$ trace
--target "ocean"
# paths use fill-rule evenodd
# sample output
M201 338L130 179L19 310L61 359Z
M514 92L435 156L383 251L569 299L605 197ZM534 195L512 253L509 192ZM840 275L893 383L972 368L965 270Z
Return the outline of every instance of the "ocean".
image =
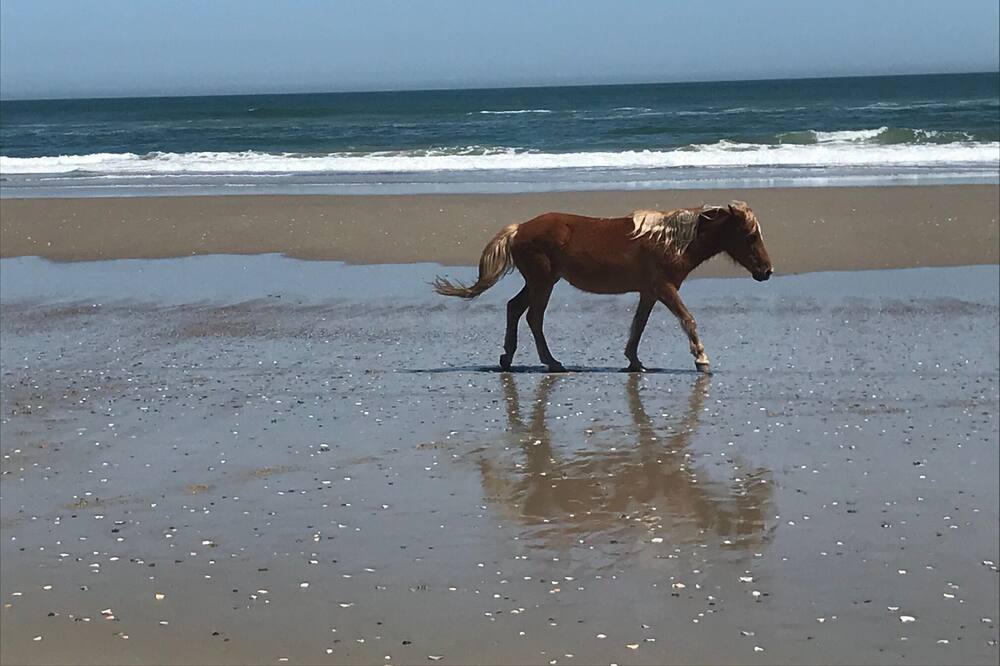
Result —
M161 194L312 193L383 194L461 192L509 192L605 189L810 186L1000 182L1000 74L967 74L633 85L387 92L11 101L0 102L0 195L8 197L45 196L120 196Z

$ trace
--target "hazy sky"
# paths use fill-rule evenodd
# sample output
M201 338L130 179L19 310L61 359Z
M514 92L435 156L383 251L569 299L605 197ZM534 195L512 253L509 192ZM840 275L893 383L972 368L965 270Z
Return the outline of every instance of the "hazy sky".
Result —
M1000 59L1000 4L995 0L739 0L686 1L652 0L509 0L488 2L475 0L270 0L0 0L0 96L14 98L360 90L586 83L643 82L997 70Z

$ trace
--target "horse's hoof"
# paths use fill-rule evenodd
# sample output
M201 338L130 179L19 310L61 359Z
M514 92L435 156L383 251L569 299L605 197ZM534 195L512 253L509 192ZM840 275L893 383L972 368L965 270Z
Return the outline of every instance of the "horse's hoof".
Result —
M711 374L710 365L708 362L704 363L696 362L696 367L698 371L707 374Z
M511 359L506 358L506 355L502 355L500 358L499 365L501 371L508 372L511 370Z
M642 373L647 372L647 368L641 364L631 364L622 370L622 372L631 373L637 372Z
M550 373L563 373L567 372L566 368L562 364L558 362L547 366L547 371Z

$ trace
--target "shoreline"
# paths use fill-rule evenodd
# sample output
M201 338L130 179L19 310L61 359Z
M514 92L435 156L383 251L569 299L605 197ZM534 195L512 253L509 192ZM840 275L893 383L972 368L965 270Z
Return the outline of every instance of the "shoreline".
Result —
M37 256L56 261L84 261L133 258L149 259L209 254L280 254L307 260L336 260L354 264L431 262L454 266L474 266L484 245L500 227L554 210L599 216L623 215L636 208L666 209L703 203L724 203L735 198L747 200L761 220L769 250L780 273L991 264L1000 262L998 223L1000 188L993 185L929 185L919 186L697 190L588 191L515 194L347 195L267 195L56 199L0 199L0 253L1 257ZM696 270L695 277L742 276L742 270L717 259Z

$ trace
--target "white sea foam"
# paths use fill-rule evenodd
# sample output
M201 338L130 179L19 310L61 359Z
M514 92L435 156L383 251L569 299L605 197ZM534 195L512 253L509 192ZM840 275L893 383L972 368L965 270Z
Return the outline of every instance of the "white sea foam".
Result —
M668 115L685 116L706 116L733 115L753 113L764 114L775 114L786 113L792 111L802 111L808 107L797 106L795 107L737 107L696 110L680 110L667 112Z
M546 114L553 113L553 111L548 109L520 109L518 110L482 110L478 112L479 114L494 115L505 115L528 114Z
M972 99L943 101L914 101L906 103L892 102L876 102L865 105L842 107L846 110L885 111L894 112L918 109L932 109L941 108L954 109L959 107L980 106L997 106L997 100L993 98L976 98Z
M722 141L712 144L688 146L680 149L607 152L544 153L510 149L464 149L388 152L362 154L340 153L316 155L286 153L236 152L153 153L142 155L131 153L104 153L73 156L22 158L0 156L0 174L65 174L74 172L99 175L241 174L348 173L403 173L488 170L499 171L548 169L637 169L684 167L802 166L807 167L921 166L934 167L973 165L980 167L996 166L1000 160L1000 142L970 142L910 144L865 143L882 129L837 132L816 132L816 143L767 145Z
M852 130L830 131L812 131L817 143L858 142L868 141L876 138L888 130L887 126L875 129Z
M911 145L923 143L936 143L940 144L955 143L962 145L975 145L973 136L970 132L956 131L946 131L904 128L892 128L884 126L876 129L825 131L812 130L782 133L777 135L778 143L819 144L890 144Z

